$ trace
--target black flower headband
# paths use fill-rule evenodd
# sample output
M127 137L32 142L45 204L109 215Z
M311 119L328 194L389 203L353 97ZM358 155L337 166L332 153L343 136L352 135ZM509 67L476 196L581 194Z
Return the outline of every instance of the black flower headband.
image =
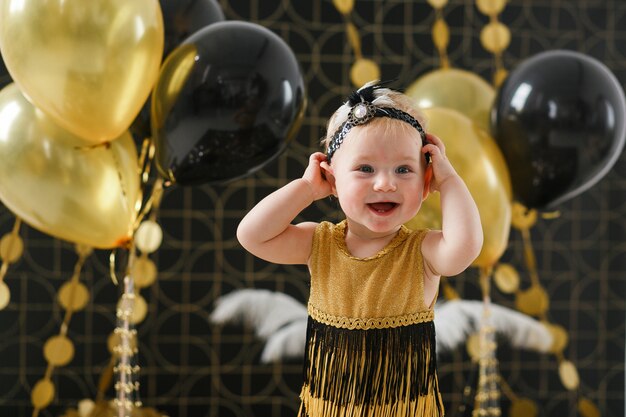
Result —
M411 125L419 132L423 146L427 144L426 134L418 121L411 115L401 110L391 107L378 107L372 103L375 98L374 91L383 87L380 85L371 85L353 92L348 98L348 102L350 109L347 120L339 127L333 135L327 149L327 162L330 163L332 157L344 140L349 131L355 126L366 124L375 117L387 117L403 121ZM430 163L430 155L426 152L426 162Z

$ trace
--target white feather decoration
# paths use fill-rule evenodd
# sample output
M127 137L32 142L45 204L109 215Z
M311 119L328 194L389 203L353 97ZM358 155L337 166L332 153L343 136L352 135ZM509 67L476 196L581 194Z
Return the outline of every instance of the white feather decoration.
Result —
M452 301L440 302L436 304L435 325L437 336L437 346L438 352L452 350L466 341L468 336L479 331L484 307L482 301L454 300ZM524 314L509 308L491 303L490 307L491 315L490 319L498 334L504 335L513 347L537 351L543 353L547 353L553 342L553 336L542 323Z
M293 298L283 293L259 289L242 289L218 298L215 303L216 307L211 314L210 321L216 324L243 324L253 329L256 335L263 340L267 340L282 327L299 319L303 319L306 324L307 310L305 306Z
M216 324L242 324L252 328L260 339L266 342L261 358L262 363L276 362L287 358L302 357L305 351L307 318L307 307L286 294L267 290L245 289L235 291L219 298L216 302L216 307L210 316L210 321ZM478 332L483 311L483 303L479 301L455 300L436 303L435 321L437 350L438 354L453 350L466 341L468 335ZM544 352L548 351L553 341L552 335L544 325L536 320L514 310L491 303L490 307L491 311L491 321L497 332L504 335L514 347Z

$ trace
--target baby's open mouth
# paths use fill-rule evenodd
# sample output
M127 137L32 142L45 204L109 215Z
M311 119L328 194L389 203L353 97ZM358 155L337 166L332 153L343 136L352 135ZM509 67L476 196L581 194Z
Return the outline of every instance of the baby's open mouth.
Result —
M380 202L376 203L369 203L368 206L375 211L380 213L384 213L389 211L395 208L398 204L393 202Z

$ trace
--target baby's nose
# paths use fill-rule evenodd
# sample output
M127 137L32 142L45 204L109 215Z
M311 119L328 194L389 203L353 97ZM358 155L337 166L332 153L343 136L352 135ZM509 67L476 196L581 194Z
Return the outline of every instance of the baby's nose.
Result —
M384 192L395 191L396 189L396 185L395 180L393 176L386 173L379 173L376 178L374 185L375 190Z

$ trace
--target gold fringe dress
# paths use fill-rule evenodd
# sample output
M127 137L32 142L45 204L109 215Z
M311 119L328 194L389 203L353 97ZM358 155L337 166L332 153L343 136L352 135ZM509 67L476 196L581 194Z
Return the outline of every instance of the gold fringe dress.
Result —
M424 302L424 278L421 245L427 231L411 231L403 226L397 235L376 255L366 258L357 258L350 255L345 244L346 220L336 224L321 222L315 230L309 267L311 274L311 289L308 307L307 346L305 355L304 376L299 417L420 417L443 416L444 411L437 379L433 304L427 307Z

